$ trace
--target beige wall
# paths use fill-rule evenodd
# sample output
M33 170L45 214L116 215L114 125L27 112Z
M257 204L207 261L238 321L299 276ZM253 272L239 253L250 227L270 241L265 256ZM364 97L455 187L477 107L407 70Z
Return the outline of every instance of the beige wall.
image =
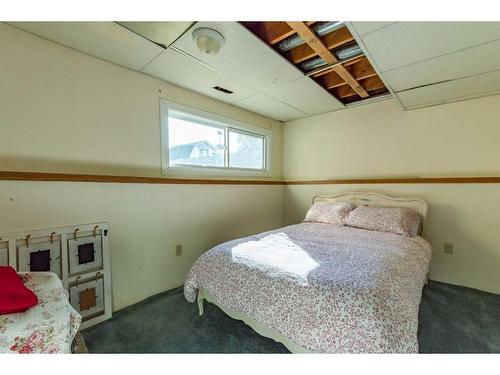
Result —
M153 294L180 286L194 261L200 254L219 243L232 239L282 226L282 208L283 186L245 186L124 184L41 182L18 182L0 181L0 232L52 227L91 222L106 221L110 223L111 258L114 305L115 310L143 299ZM183 244L183 256L175 257L175 244Z
M500 95L405 112L392 99L355 108L288 122L285 126L284 157L284 176L288 179L300 179L405 176L431 176L498 175L500 171Z
M154 78L114 65L42 39L0 23L0 170L11 170L156 176L161 176L159 97L202 109L268 129L273 131L273 178L281 178L281 145L282 125L277 122L183 89ZM158 292L182 285L185 275L194 261L202 252L223 241L278 227L282 224L283 202L283 186L224 186L121 184L0 181L0 232L102 221L111 222L111 254L114 308L118 309ZM184 244L184 255L175 258L175 244Z
M394 101L390 100L286 123L284 129L284 178L292 179L361 178L397 176L437 176L500 175L500 95L485 98L444 105L404 113ZM331 194L350 190L373 191L395 196L417 196L429 203L428 219L425 225L425 235L433 245L434 253L431 269L432 279L500 293L500 184L400 184L396 185L337 185L285 186L285 222L292 223L302 220L314 194ZM443 253L444 242L454 243L454 255Z
M0 170L13 170L153 176L161 176L160 121L159 99L163 98L241 121L256 126L272 130L272 177L281 178L281 150L282 124L269 119L142 74L129 70L37 37L0 22L0 44L1 48L0 73Z

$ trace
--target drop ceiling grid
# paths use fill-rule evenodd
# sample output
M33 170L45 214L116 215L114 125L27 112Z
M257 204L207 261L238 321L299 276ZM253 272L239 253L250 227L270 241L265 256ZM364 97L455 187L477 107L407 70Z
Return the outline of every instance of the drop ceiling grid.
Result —
M368 53L375 60L383 78L405 109L412 109L481 96L494 94L500 90L500 83L495 72L500 69L500 22L399 22L376 30L360 37ZM354 28L359 27L357 22L353 24ZM386 49L387 44L391 46L390 50ZM393 49L399 53L392 53Z
M215 69L243 82L258 91L266 88L281 85L302 77L303 74L265 45L258 39L236 22L198 22L172 45ZM192 39L191 31L200 27L207 27L212 28L221 33L225 38L225 43L218 55L213 56L205 54L199 51Z
M332 102L331 108L326 108L324 98L315 103L308 98L301 103L284 88L290 83L292 87L299 85L298 81L304 79L304 75L295 67L236 22L197 23L178 38L174 45L185 44L183 54L200 56L187 56L159 46L116 22L69 22L57 23L29 22L25 23L19 22L12 25L24 30L63 45L127 68L142 72L222 101L239 106L251 108L253 112L262 113L254 104L265 100L263 111L270 117L282 121L306 116L318 110L322 112L338 109L338 103ZM195 48L190 31L197 26L211 26L221 29L222 33L230 37L225 47L233 52L218 66L209 60L208 55L203 55ZM321 96L322 89L317 85L318 94L312 94L317 84L312 82L307 87L312 96ZM235 93L228 95L212 89L215 85L225 87ZM275 114L269 104L273 102L276 107ZM261 94L247 102L242 100ZM219 68L227 68L228 64L233 66L223 71ZM316 109L307 109L307 103ZM250 51L242 55L241 50Z
M234 103L240 100L257 94L256 90L220 72L215 69L171 48L167 49L142 69L142 72L152 76L206 95L228 103ZM214 86L221 86L234 92L234 94L229 95L213 89Z
M233 104L235 105L253 112L261 114L279 121L289 121L307 116L306 114L293 107L263 93L259 93L252 96L241 100Z
M244 47L247 49L253 45L253 51L258 50L263 57L259 57L259 62L265 65L266 69L259 71L253 62L249 63L246 71L256 72L260 76L264 76L264 84L254 80L248 80L247 76L239 71L233 74L229 73L230 77L251 87L256 93L230 101L234 105L257 112L259 111L257 104L266 101L267 105L262 104L263 112L268 116L281 121L286 121L310 115L345 108L342 104L325 92L322 88L262 42L237 23L225 23L221 26L217 23L209 23L201 22L194 25L191 30L200 27L213 27L224 35L230 33L231 27L237 27L240 33L244 34L246 39L252 39L252 44L248 41L243 44L238 36L230 38L238 40L238 45L224 45L223 50L232 50L240 55L237 59L241 60L241 53L237 53ZM227 73L224 61L216 60L197 51L191 38L190 30L174 44L173 48L177 49L217 71ZM236 58L232 53L222 57L225 61L230 61L232 66ZM290 91L298 86L307 91L310 95L301 95L300 90ZM274 103L276 110L274 114L269 103ZM283 77L286 72L285 78L275 80L274 77L279 76ZM273 64L278 67L273 69Z
M261 93L263 98L271 97L282 104L277 111L283 113L289 108L288 112L284 117L280 114L279 121L285 121L305 116L345 108L342 104L326 92L314 81L305 76L280 85L259 90L254 89L225 74L180 50L175 47L171 47L158 56L146 67L142 71L153 76L159 77L175 84L181 85L204 94L235 105L245 106L247 102L245 100ZM171 58L167 58L168 62L164 61L167 55L174 55L170 51L185 56L186 62L175 61ZM235 96L222 93L213 89L214 85L219 85L234 92ZM169 66L183 67L183 65L189 65L188 69L167 73ZM186 75L193 78L189 80L185 80ZM211 75L213 80L206 80ZM205 88L200 90L200 83ZM203 72L198 70L205 68ZM303 95L305 90L307 94ZM248 102L254 102L255 99Z
M369 33L379 30L392 24L397 23L395 22L352 22L353 25L358 35L362 36Z
M345 107L336 99L321 87L313 80L306 76L275 88L267 90L265 93L299 110L305 114L312 115L335 110L342 109Z
M444 55L389 71L384 73L385 78L389 81L391 86L396 92L410 89L419 86L476 75L500 69L500 40L497 40L449 54Z
M188 30L192 26L193 22L191 21L181 21L169 22L167 27L165 27L165 22L125 22L121 21L116 23L141 36L155 43L167 48Z
M398 22L363 36L363 43L370 52L382 73L397 68L408 65L487 42L499 39L500 33L500 22Z
M127 68L132 69L137 71L163 51L163 48L151 42L113 22L11 22L7 24L60 44Z
M415 109L440 104L463 100L500 93L500 70L495 71L473 76L445 82L412 90L403 91L397 94L400 99L408 109Z

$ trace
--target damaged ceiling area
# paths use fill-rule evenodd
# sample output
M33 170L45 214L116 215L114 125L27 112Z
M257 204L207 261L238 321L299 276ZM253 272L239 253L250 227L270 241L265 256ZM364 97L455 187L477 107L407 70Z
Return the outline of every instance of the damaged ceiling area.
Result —
M344 104L348 104L387 94L388 90L376 72L344 22L338 21L319 22L313 21L302 22L242 22L242 24L306 75L315 81L329 93Z

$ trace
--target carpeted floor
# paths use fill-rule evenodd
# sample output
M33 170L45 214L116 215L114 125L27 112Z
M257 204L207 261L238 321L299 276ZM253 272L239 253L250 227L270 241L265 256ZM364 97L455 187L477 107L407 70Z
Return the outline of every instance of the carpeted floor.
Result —
M284 346L272 340L260 336L242 322L231 319L217 307L205 302L205 313L202 317L198 316L197 304L186 303L181 288L154 296L142 302L119 311L108 321L82 331L86 343L90 353L284 353L288 352ZM500 353L500 296L472 289L431 281L424 289L419 318L419 345L421 353Z

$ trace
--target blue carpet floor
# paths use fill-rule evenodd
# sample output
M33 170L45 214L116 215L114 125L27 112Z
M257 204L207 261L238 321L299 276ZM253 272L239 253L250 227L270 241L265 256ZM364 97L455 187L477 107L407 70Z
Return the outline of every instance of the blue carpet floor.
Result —
M90 353L288 353L284 346L272 340L259 335L241 321L233 320L215 306L205 302L205 312L202 318L198 316L197 304L186 303L181 288L154 296L144 301L116 312L110 320L82 331ZM424 288L419 317L419 331L418 335L420 352L425 353L500 353L500 296L472 289L432 281Z

